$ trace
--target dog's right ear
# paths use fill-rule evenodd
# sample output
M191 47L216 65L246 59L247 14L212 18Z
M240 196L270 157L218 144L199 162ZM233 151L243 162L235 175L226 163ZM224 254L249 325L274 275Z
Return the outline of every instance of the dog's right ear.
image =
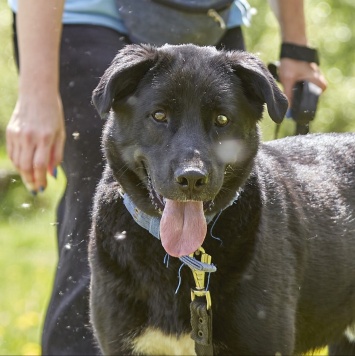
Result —
M261 61L255 56L249 53L242 51L232 51L230 52L226 52L227 57L231 62L232 67L234 71L243 83L243 88L247 97L257 105L267 104L268 112L273 121L279 124L282 122L288 107L288 100L278 87L274 79L269 71Z
M123 98L133 92L136 88L139 82L147 71L154 65L157 60L157 52L156 48L148 45L128 45L118 52L118 53L108 68L104 73L98 85L93 92L92 101L101 117L109 112L112 106L113 100Z

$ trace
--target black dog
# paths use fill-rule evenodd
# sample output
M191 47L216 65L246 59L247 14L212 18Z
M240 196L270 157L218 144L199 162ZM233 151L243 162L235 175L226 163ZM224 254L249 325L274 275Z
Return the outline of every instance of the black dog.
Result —
M92 274L91 295L91 319L102 353L109 355L146 354L157 355L194 354L194 343L190 337L190 288L195 286L191 270L186 266L179 271L182 264L177 257L191 254L202 245L218 269L210 275L209 288L212 296L214 354L225 355L290 355L329 345L331 354L355 354L355 134L329 134L287 138L260 145L258 124L265 102L270 116L277 123L281 122L287 107L287 101L262 63L256 57L244 52L219 52L211 47L197 47L192 45L155 47L131 45L119 52L94 92L93 101L101 115L109 114L103 137L103 144L108 163L95 198L90 253ZM133 202L133 214L142 212L156 221L160 218L160 241L137 223L122 202L122 194ZM167 253L171 256L167 267L163 262Z

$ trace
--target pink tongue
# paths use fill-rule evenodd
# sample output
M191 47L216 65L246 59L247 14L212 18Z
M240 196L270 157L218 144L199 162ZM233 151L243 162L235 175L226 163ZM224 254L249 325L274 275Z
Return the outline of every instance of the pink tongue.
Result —
M170 256L178 257L191 254L201 246L205 238L207 230L207 225L203 210L203 202L198 201L194 202L179 202L167 199L160 224L160 235L163 247Z

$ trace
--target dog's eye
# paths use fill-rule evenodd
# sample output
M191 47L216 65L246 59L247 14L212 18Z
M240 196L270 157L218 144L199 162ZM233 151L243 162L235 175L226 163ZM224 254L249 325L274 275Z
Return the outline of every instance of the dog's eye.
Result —
M165 112L163 111L157 111L152 114L153 119L159 122L165 122L167 121L167 117Z
M229 119L224 115L218 115L215 119L215 125L221 127L225 126L229 123Z

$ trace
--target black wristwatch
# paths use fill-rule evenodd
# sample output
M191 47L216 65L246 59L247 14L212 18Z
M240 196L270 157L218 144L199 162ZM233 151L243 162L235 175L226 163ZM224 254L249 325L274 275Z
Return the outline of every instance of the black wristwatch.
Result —
M317 50L306 46L297 45L292 43L282 43L281 46L280 59L283 58L289 58L293 59L307 62L311 63L315 63L319 66L319 58Z

